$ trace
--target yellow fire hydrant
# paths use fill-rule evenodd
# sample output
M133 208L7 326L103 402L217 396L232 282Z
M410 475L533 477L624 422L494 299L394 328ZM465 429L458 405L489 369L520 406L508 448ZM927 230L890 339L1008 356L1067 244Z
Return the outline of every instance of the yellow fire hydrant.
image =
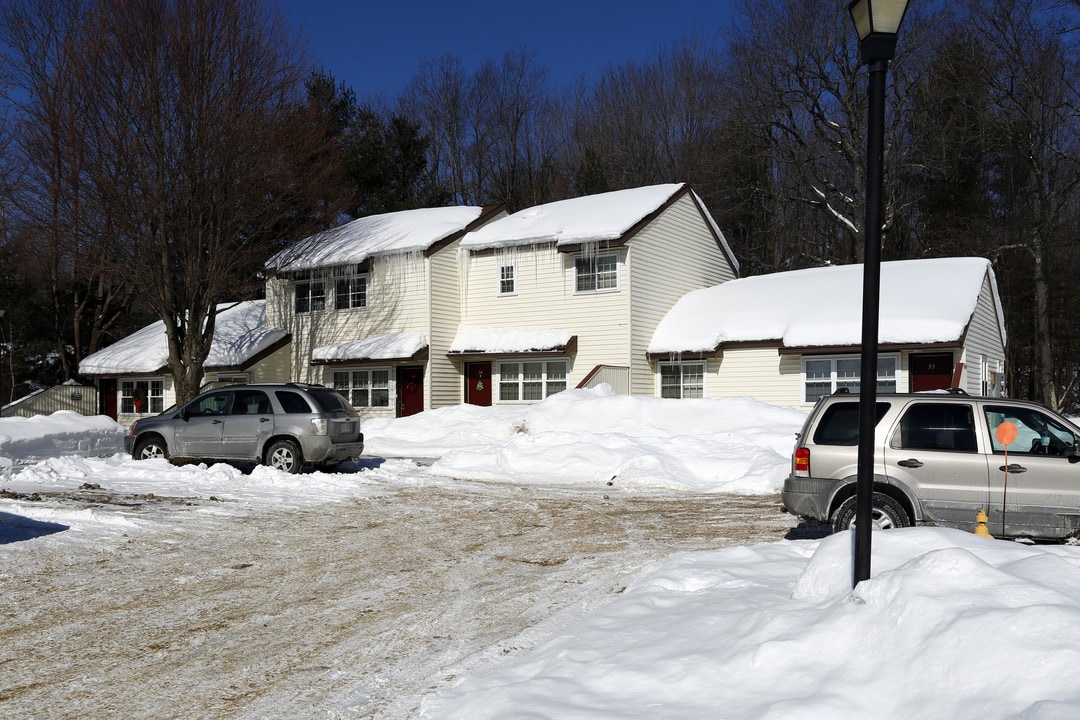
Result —
M977 524L974 534L992 539L993 537L989 532L987 527L988 517L987 513L982 509L980 509L977 514L976 520Z

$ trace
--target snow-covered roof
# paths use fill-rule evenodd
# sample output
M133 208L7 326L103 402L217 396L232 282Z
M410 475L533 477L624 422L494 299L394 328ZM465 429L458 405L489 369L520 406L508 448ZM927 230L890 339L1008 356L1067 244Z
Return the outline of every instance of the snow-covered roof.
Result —
M461 248L470 251L554 242L559 247L588 243L618 240L642 220L662 207L686 187L682 182L641 187L573 198L527 208L469 233L462 239ZM734 263L734 257L722 234L700 200L695 194L698 203L729 257Z
M564 330L549 329L504 327L500 328L486 328L459 326L458 331L450 347L450 353L513 353L549 351L564 347L572 340L572 334Z
M289 335L285 329L266 327L265 300L256 300L234 303L223 303L218 306L214 338L204 367L238 367ZM79 365L80 373L88 375L109 375L158 372L168 364L168 344L164 322L157 321L83 359Z
M363 217L306 238L273 256L265 266L278 270L300 270L341 265L358 264L371 257L421 252L455 233L463 231L482 214L483 208L475 206L459 206L408 210Z
M424 333L406 332L373 336L349 343L317 347L312 350L312 362L325 362L365 360L390 360L411 357L428 346Z
M743 278L688 293L676 303L659 325L648 348L649 353L708 352L727 342L780 341L785 347L844 346L861 344L863 264L798 270ZM977 305L984 278L989 275L999 324L1003 317L992 267L987 259L968 257L885 262L881 264L879 343L927 343L954 342L962 337ZM1004 342L1004 325L999 325Z

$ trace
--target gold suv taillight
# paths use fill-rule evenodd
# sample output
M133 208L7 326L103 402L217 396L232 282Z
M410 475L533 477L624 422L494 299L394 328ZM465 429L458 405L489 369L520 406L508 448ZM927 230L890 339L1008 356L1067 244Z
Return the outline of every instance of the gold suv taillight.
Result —
M795 450L793 461L793 475L799 477L810 477L810 449L805 447L800 447Z

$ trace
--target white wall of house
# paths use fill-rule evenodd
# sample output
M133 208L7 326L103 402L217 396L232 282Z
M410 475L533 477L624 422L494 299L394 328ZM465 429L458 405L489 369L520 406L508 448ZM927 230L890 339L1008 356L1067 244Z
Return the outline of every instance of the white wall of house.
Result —
M564 330L578 337L577 353L570 361L568 386L574 387L598 365L630 367L630 393L650 395L655 393L654 377L645 351L662 317L686 292L732 279L736 273L720 248L688 193L620 247L608 250L586 247L576 253L560 252L553 243L464 253L462 324L478 327L538 328ZM576 257L617 253L619 260L618 290L576 292ZM509 294L500 292L500 270L505 266L514 267L515 291Z
M963 354L960 359L965 364L960 386L971 395L1003 395L1004 369L1005 365L1004 348L1000 319L997 315L989 274L984 278L978 303L968 327Z
M646 353L658 325L667 313L683 295L693 290L717 285L736 278L735 270L714 241L691 196L687 194L682 197L659 218L630 241L628 266L631 326L631 357L630 390L632 394L654 395L658 388Z
M630 365L630 309L625 247L599 251L600 255L615 254L619 257L618 289L575 293L575 258L581 254L560 253L553 243L500 250L464 254L462 324L477 327L534 328L564 330L578 337L578 353L570 360L568 386L574 386L597 364ZM500 294L500 268L513 265L515 276L515 293Z
M458 256L459 240L433 254L429 259L430 282L427 289L429 328L426 332L430 350L427 375L425 379L426 407L433 408L454 405L463 402L463 383L460 371L447 355L461 321L461 266Z
M329 268L325 270L326 306L325 310L295 313L295 280L276 278L267 282L267 304L268 322L287 328L293 336L291 363L293 381L333 385L333 371L356 367L374 367L372 363L357 364L311 365L312 351L318 347L343 344L378 335L406 332L421 332L431 344L432 297L430 280L433 273L430 260L422 252L373 258L368 272L366 307L336 310L334 273L340 271ZM390 401L388 408L363 408L364 416L394 416L395 408L393 363L387 362L379 367L391 368ZM425 379L425 404L430 403L431 382L429 367ZM444 261L438 269L440 279L456 287L453 277L447 278Z

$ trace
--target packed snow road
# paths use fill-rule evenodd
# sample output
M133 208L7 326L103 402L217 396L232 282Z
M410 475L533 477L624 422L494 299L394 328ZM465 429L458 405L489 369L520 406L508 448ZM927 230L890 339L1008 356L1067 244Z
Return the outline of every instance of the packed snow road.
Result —
M366 496L317 505L246 504L210 497L178 498L129 495L94 488L17 499L16 507L37 507L36 518L92 512L104 531L80 540L74 526L49 535L45 520L28 529L29 538L0 546L0 716L14 718L416 718L421 697L464 673L481 672L528 649L618 595L628 574L675 552L781 539L792 529L793 519L780 512L778 495L631 494L603 489L398 480L377 484Z

